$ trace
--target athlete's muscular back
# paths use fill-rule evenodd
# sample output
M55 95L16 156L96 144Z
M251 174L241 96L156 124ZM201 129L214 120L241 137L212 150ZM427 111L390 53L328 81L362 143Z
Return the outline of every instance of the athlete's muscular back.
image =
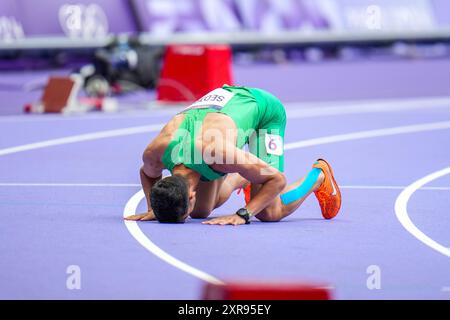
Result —
M199 150L202 150L202 153L207 150L214 155L215 148L219 146L223 149L229 147L235 148L237 134L235 122L229 116L218 113L210 113L205 118L201 127L201 133L196 136L196 144ZM162 160L163 155L167 147L172 140L176 132L185 118L185 114L178 114L169 121L162 129L156 138L148 145L143 154L144 166L143 168L146 175L150 177L159 177L164 167Z
M213 157L215 154L216 150L220 149L224 150L229 149L235 149L236 147L237 132L235 123L229 116L219 113L210 113L205 118L201 128L201 134L198 135L196 139L196 145L199 150L201 150L204 155L211 153ZM210 165L214 165L214 161L206 159L203 160Z

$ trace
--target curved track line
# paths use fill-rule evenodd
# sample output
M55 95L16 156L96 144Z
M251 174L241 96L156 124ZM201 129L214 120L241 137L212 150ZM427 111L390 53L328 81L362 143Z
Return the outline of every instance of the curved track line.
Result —
M124 220L126 226L131 235L145 248L162 260L178 269L187 273L204 281L215 284L223 284L223 282L216 278L179 260L164 251L156 245L148 238L144 234L135 221L130 221ZM124 209L123 214L124 217L128 216L130 212L136 212L137 207L143 198L145 197L144 193L141 189L128 201Z
M285 145L285 149L289 150L324 144L331 143L354 140L369 138L405 134L410 133L431 131L435 130L450 129L450 121L440 122L417 125L390 128L357 132L339 135L324 137L308 140L291 143ZM210 282L203 277L200 277L190 271L186 271L187 264L176 259L159 248L144 235L135 221L126 221L126 225L132 236L148 250L159 257L165 261L170 258L169 264L198 278L205 281ZM136 210L128 211L129 207L136 209L139 203L143 200L145 196L143 192L137 192L126 204L124 212L124 216L136 213ZM142 244L142 236L148 241L146 244ZM160 257L161 251L165 254L164 258ZM198 272L199 270L189 266L189 267Z
M446 256L450 258L450 249L440 244L429 237L415 226L411 220L409 216L407 211L407 207L409 200L414 193L422 187L431 182L443 176L450 174L450 167L445 168L445 169L435 172L420 179L416 181L404 189L400 194L396 200L395 205L395 212L398 219L404 228L416 238L423 243L433 249Z

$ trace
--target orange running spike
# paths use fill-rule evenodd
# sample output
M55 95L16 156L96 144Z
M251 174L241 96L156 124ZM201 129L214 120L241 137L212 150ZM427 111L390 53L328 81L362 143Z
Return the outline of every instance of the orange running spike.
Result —
M312 167L321 169L325 176L323 183L317 191L315 191L315 195L320 205L323 217L326 219L331 219L335 217L338 213L340 209L341 205L341 193L338 185L334 177L333 171L329 163L322 159L319 159Z

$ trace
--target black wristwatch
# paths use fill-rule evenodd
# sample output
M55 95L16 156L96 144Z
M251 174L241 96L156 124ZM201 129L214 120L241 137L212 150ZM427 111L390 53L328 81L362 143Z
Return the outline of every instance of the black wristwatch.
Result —
M250 219L252 215L246 208L240 208L236 213L237 215L245 220L246 224L250 224Z

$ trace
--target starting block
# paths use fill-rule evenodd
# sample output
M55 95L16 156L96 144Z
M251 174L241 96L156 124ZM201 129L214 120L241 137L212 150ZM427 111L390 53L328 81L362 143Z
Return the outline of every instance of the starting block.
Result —
M164 62L157 88L157 100L161 102L191 102L197 100L207 93L225 84L233 85L232 74L232 55L231 48L227 45L172 45L167 47L164 59Z
M50 77L45 87L42 97L38 102L26 105L24 111L27 113L31 112L36 113L61 113L69 109L73 109L76 105L76 98L82 84L80 79L76 77Z
M117 103L115 99L103 97L101 98L84 98L78 99L78 95L82 86L83 81L82 78L76 75L64 77L50 77L45 87L42 97L38 102L27 104L24 107L24 113L81 113L93 110L98 110L102 111L113 112L117 110Z
M309 284L295 283L263 283L241 282L231 282L223 285L209 284L205 285L203 289L203 299L206 300L331 300L331 293L329 288Z

